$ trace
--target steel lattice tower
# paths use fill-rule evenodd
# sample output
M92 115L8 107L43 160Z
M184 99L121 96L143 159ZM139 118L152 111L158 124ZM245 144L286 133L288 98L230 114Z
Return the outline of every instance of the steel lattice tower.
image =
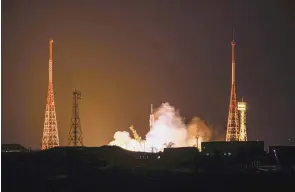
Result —
M70 130L69 135L69 145L76 146L83 146L83 140L81 126L79 114L79 101L81 98L81 92L80 92L76 90L73 93L73 110L72 114Z
M235 47L236 43L234 39L234 30L233 32L233 38L231 43L232 47L232 81L230 98L229 109L228 119L227 126L226 141L238 141L239 139L239 120L237 104L236 96L235 77Z
M57 124L55 107L54 96L53 86L52 71L52 48L53 40L50 40L49 43L50 50L49 59L49 78L48 93L46 106L45 115L44 127L42 141L42 145L41 149L43 150L59 146L59 140Z

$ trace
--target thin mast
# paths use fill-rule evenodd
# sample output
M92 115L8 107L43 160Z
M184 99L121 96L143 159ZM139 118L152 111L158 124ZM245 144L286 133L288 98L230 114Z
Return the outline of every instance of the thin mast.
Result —
M53 42L52 38L49 42L50 53L49 54L49 83L52 83L52 46Z
M232 43L231 41L232 49L232 85L235 84L235 47L236 43L234 39L234 27L233 29Z

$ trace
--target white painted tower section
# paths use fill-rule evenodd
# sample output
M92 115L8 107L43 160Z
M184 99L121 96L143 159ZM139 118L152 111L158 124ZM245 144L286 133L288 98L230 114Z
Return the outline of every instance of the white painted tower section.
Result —
M247 141L247 137L246 122L246 115L247 107L247 103L242 100L241 102L238 102L238 110L240 113L240 128L239 141Z

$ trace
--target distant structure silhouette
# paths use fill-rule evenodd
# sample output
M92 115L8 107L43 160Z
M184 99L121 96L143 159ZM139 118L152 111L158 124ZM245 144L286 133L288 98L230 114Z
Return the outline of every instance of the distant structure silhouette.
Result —
M231 44L232 46L232 80L230 97L229 110L227 126L226 139L226 141L238 141L239 139L239 121L237 103L236 96L235 77L235 47L236 43L234 39L234 28L233 30L233 36Z
M57 124L55 106L54 97L53 84L52 73L53 75L52 64L52 48L53 40L50 40L49 43L50 50L49 57L49 78L48 93L46 106L45 115L44 127L42 140L42 144L41 149L43 150L59 146L59 140Z
M83 141L81 125L79 114L79 101L81 98L81 92L80 92L76 90L73 93L73 108L71 122L69 136L69 146L83 146Z

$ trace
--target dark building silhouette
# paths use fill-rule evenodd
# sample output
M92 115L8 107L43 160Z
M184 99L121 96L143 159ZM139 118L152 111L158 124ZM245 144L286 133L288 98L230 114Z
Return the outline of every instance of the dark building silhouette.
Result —
M2 144L1 147L2 152L25 152L29 151L29 150L22 146L23 145L17 144Z
M262 141L245 141L247 142L241 141L226 142L224 141L217 141L215 142L202 142L201 145L202 152L204 155L211 156L217 155L232 156L236 156L240 154L243 154L252 156L263 155L264 153L264 142Z

